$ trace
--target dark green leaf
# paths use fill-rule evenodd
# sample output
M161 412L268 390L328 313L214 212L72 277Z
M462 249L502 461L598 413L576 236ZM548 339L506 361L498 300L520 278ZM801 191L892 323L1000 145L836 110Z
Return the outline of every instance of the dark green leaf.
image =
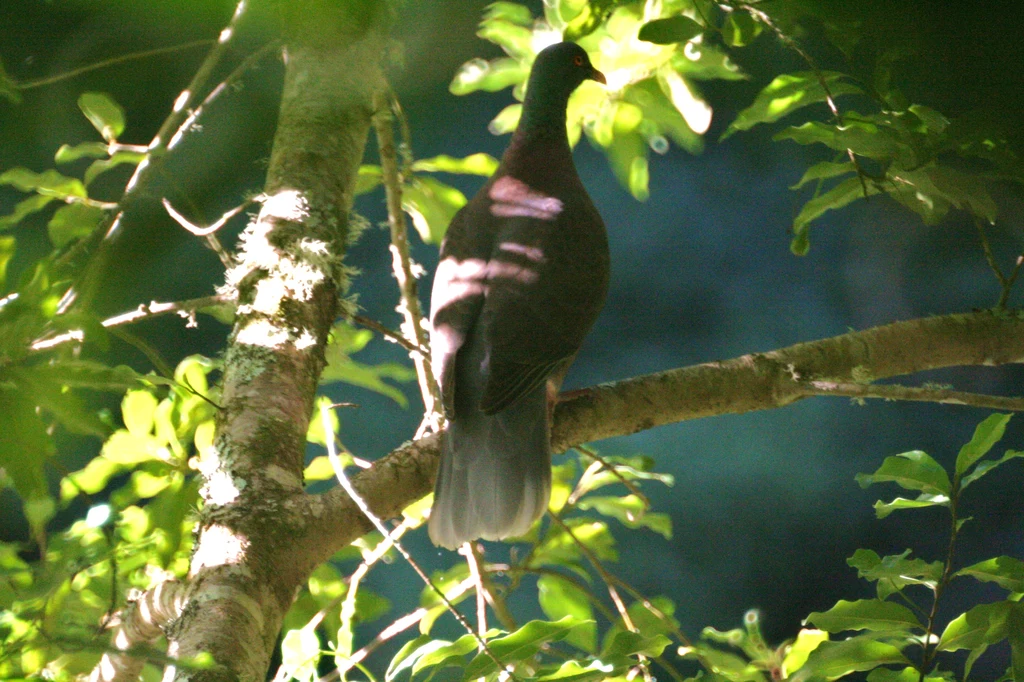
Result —
M11 377L34 404L52 414L63 426L76 433L105 437L111 430L99 417L96 411L86 407L76 394L64 390L64 385L43 368L38 373L31 367L11 370Z
M16 491L23 500L45 499L49 495L43 468L45 459L54 454L54 447L46 431L46 427L36 412L35 404L24 391L17 388L8 388L0 381L0 466L12 480Z
M1024 607L1020 602L1016 602L1009 615L1007 638L1011 647L1011 668L1014 680L1024 680Z
M21 101L21 96L16 83L7 73L2 61L0 61L0 96L4 97L14 104L19 104Z
M21 167L9 169L0 175L0 185L4 184L11 185L23 192L35 191L40 194L60 199L75 198L86 198L87 194L84 185L78 179L65 176L51 169L39 174Z
M55 161L58 163L69 163L82 158L106 158L108 155L108 144L97 142L85 142L74 146L63 144L58 150L55 155Z
M134 152L121 151L114 154L108 159L101 159L94 162L86 169L83 178L85 185L90 185L95 178L104 173L123 164L128 164L137 165L145 158L145 154Z
M366 330L355 330L347 325L336 325L333 329L325 353L328 364L321 376L320 384L342 382L368 389L389 397L403 407L407 406L408 400L403 392L387 381L406 382L415 378L415 371L408 367L395 363L384 363L377 365L366 365L351 359L350 354L359 351L373 335Z
M794 190L801 188L807 183L812 181L828 179L856 171L854 164L848 161L840 163L825 161L816 164L807 169L804 174L798 182L788 188Z
M627 607L627 611L634 626L645 636L649 637L655 634L675 635L680 625L674 616L675 606L671 600L663 596L648 599L649 608L644 602L634 602ZM618 635L623 632L628 632L621 618L608 629L604 636L602 650L607 649Z
M812 199L805 204L794 220L792 228L794 235L791 249L795 255L805 255L809 247L808 232L810 223L829 210L839 209L864 196L864 187L859 178L855 177L843 181L828 191ZM866 187L868 195L876 194L877 190L870 184Z
M637 35L640 40L662 45L688 41L704 31L704 27L692 19L682 15L654 20L643 25Z
M678 50L673 55L670 62L673 69L689 78L705 80L725 80L729 81L744 80L748 78L730 58L728 53L704 42L696 53L686 54Z
M761 91L750 106L741 111L720 138L725 139L737 131L749 129L758 124L774 122L800 108L826 100L827 94L815 72L797 72L778 76ZM793 139L803 144L814 142L823 142L826 137L836 133L817 128L807 129L808 124L799 128L788 129L802 133L782 131L775 139ZM836 72L823 72L822 75L833 97L850 94L860 94L862 90L843 80L846 75ZM823 124L815 124L827 128L835 129Z
M572 629L585 623L571 616L567 616L557 621L551 622L536 620L528 622L516 631L489 641L488 645L494 656L505 665L528 659L535 655L543 644L561 640L568 636ZM464 681L486 676L495 671L497 667L493 660L485 653L479 653L466 667L464 673Z
M596 648L597 629L593 617L593 609L587 594L570 580L553 574L544 574L537 581L539 603L545 615L550 619L556 621L567 616L571 616L582 623L567 636L567 642L592 654Z
M962 478L960 487L962 491L972 483L999 466L1013 459L1024 458L1024 451L1020 451L1008 450L1003 457L997 460L985 460L978 462L973 471Z
M443 172L461 174L470 174L488 177L497 169L498 161L489 155L482 153L477 153L461 158L457 158L446 155L442 155L426 159L416 160L412 166L412 170L420 172Z
M806 618L805 622L832 633L848 630L910 630L922 627L916 616L908 608L903 605L878 599L865 599L851 602L842 600L826 612L813 612Z
M1024 562L1017 558L1006 556L998 556L966 567L956 572L957 576L963 575L970 576L985 582L993 582L1012 592L1019 593L1024 593Z
M880 468L872 474L857 474L856 479L863 489L875 483L893 482L907 490L914 490L936 495L948 495L951 490L951 484L945 470L932 458L922 451L909 451L885 458Z
M858 155L881 160L893 157L900 151L900 147L889 130L867 120L857 120L850 117L840 126L813 121L797 126L788 128L776 134L773 139L778 140L792 140L800 144L823 144L832 149L840 151L850 150Z
M139 387L144 378L128 366L123 365L110 367L96 361L84 360L63 359L57 363L32 368L34 373L47 381L71 388L83 388L97 390L119 392Z
M950 121L939 112L926 106L918 104L908 106L908 110L918 117L925 125L930 132L941 133L948 127Z
M722 29L723 37L726 43L733 47L742 47L749 44L763 31L763 25L755 20L748 12L739 9L735 9L729 13Z
M1012 415L996 413L983 420L976 428L971 440L961 448L956 461L955 469L957 476L962 476L980 459L986 455L989 451L1003 436L1006 426Z
M78 100L78 106L89 121L105 140L112 143L123 132L125 125L124 112L121 106L106 94L94 92L82 93Z
M415 228L424 242L430 244L440 244L449 224L457 211L466 203L466 198L460 191L433 178L420 176L414 178L404 188L402 200L403 208L411 217Z
M56 199L54 196L42 194L36 194L21 201L16 204L12 213L6 216L0 217L0 230L14 226L21 222L26 216L39 211L44 208L52 201Z
M910 665L910 661L904 656L898 648L890 644L878 641L869 635L861 635L842 641L826 641L821 643L810 653L806 662L792 679L801 680L821 678L833 680L853 672L870 670L884 664L897 664Z
M73 203L59 208L48 223L47 227L50 240L54 246L60 248L75 240L87 236L93 232L105 216L105 212L99 208L79 203Z

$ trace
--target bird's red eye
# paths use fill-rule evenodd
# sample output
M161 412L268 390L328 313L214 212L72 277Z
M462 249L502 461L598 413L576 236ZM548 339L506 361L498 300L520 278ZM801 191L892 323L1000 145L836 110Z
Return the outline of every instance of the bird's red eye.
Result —
M582 66L584 63L584 59L582 56L578 55L574 57L573 61L576 66Z

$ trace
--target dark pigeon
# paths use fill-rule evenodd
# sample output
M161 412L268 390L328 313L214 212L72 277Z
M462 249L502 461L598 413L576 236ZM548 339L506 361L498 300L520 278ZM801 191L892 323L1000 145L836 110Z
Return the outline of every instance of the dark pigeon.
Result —
M586 79L606 82L583 49L566 41L540 51L530 74L520 122L495 174L453 218L442 245L432 292L431 339L433 370L439 382L448 426L442 437L442 455L428 531L434 543L451 549L476 538L497 539L524 534L547 508L551 486L549 403L604 303L610 275L606 229L576 172L565 126L568 96Z

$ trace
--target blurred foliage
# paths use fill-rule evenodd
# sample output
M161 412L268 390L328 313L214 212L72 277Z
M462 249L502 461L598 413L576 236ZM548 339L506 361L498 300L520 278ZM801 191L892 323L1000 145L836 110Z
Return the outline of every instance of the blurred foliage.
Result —
M930 560L858 549L847 563L874 586L873 594L809 615L797 637L771 647L760 634L760 614L751 611L740 628L724 632L707 628L696 642L681 633L670 599L643 596L607 571L620 555L612 527L673 537L669 516L652 510L641 486L674 483L643 456L602 459L585 448L554 468L550 523L533 527L504 563L478 557L479 579L463 561L434 576L415 611L398 617L364 645L356 626L392 616L390 600L360 585L368 570L393 560L394 539L422 526L431 498L410 505L390 539L369 533L313 572L286 617L277 679L313 680L327 666L338 667L343 680L373 648L404 629L419 628L392 659L384 679L501 678L492 654L522 678L571 681L631 679L654 672L680 680L700 667L703 680L833 679L864 672L870 682L965 679L990 646L1003 645L1012 651L1006 679L1024 679L1024 560L998 555L960 567L952 549L967 520L959 514L961 496L974 481L1024 454L1014 449L990 458L1009 416L995 415L983 421L948 473L928 454L915 450L887 458L875 472L857 477L862 486L893 482L912 495L875 503L878 519L910 509L935 507L949 512L949 554ZM124 109L106 93L84 92L76 104L100 137L59 147L54 163L80 172L0 168L0 183L25 194L0 224L0 484L16 490L29 524L32 542L0 544L0 677L66 680L89 671L109 644L106 626L132 595L187 572L201 474L213 461L218 362L193 354L172 370L143 343L109 327L87 311L68 312L61 304L80 268L79 250L109 226L125 197L102 197L95 180L117 166L139 167L148 149L118 142L128 125ZM907 46L892 42L861 62L856 47L866 36L854 2L841 6L797 0L757 2L694 0L546 0L540 18L519 2L495 2L486 9L478 35L504 49L505 57L466 62L449 86L456 95L507 89L521 102L531 64L540 50L565 36L584 45L609 82L583 84L569 102L568 132L573 145L584 137L602 152L622 186L640 201L649 197L650 153L666 154L672 143L690 153L701 153L714 115L701 83L746 80L734 57L757 41L774 40L800 57L801 69L775 75L723 130L720 141L760 125L785 125L774 136L821 152L792 189L812 192L793 219L793 253L807 253L811 222L871 194L890 197L931 225L958 209L987 224L1001 217L991 189L997 183L1022 183L1024 171L998 119L976 115L953 118L924 103L909 102L891 76ZM466 196L438 178L446 174L491 175L498 161L484 154L415 159L407 139L401 144L403 206L423 242L437 245ZM354 360L372 334L340 322L331 332L322 383L344 381L409 405L400 385L416 377L409 367L394 363L368 365ZM484 633L490 656L469 633L452 641L431 634L447 610L437 590L457 604L485 589L501 626ZM5 278L21 235L37 213L45 216L50 251L10 283ZM83 358L82 349L104 351L115 333L144 351L158 372L148 374ZM984 582L1006 594L946 620L937 617L955 585ZM77 471L63 471L57 443L65 431L103 441L98 453ZM796 41L819 34L848 60L847 67L821 69ZM545 619L518 624L504 606L512 594L533 593ZM489 128L498 135L515 129L522 105L512 104L496 114ZM18 106L21 86L0 66L0 105ZM92 390L121 395L120 420L92 406ZM321 447L338 429L333 411L330 425L314 418L306 438ZM373 192L381 183L381 168L365 164L359 171L357 193ZM304 471L307 484L334 478L325 457L317 457ZM62 507L78 515L70 527L53 530L51 520ZM158 677L155 656L145 678Z

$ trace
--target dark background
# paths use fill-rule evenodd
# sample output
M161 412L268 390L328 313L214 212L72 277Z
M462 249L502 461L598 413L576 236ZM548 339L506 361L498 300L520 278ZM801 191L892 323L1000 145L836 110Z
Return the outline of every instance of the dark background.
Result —
M651 159L651 199L639 204L615 182L602 154L583 141L576 154L578 169L609 228L614 273L608 303L567 380L566 389L817 339L904 319L990 307L1000 293L970 220L958 214L933 227L881 196L828 215L813 227L811 253L801 259L790 254L788 226L807 196L787 190L818 152L769 139L775 128L763 126L716 143L728 122L777 72L805 68L766 34L734 58L753 77L744 83L701 83L715 114L705 153L696 157L677 149ZM746 608L760 608L770 641L793 635L807 612L828 609L837 599L871 597L873 589L844 564L859 546L887 554L913 547L917 557L941 559L947 541L945 512L932 508L875 521L871 503L896 491L858 488L852 478L900 451L922 448L948 466L987 411L959 407L818 398L778 410L682 423L596 444L603 454L648 454L677 479L674 488L646 487L657 509L672 514L674 538L616 528L623 560L613 569L647 595L668 594L676 603L684 631L695 636L703 626L737 627ZM268 58L237 89L217 102L166 166L167 173L129 222L98 305L101 313L119 312L145 302L207 296L223 277L216 257L167 219L157 199L165 194L196 223L208 223L260 186L273 135L281 68ZM981 107L999 107L1018 135L1024 84L1021 22L1012 3L866 3L863 18L877 41L904 39L913 48L896 73L909 99L957 116ZM234 8L226 1L164 3L6 0L0 4L0 57L10 75L23 82L121 54L215 36ZM411 124L416 157L484 151L499 157L508 139L488 134L486 123L512 99L509 91L455 98L446 88L458 65L475 56L496 57L498 49L473 35L485 1L406 2L398 23L404 63L391 77ZM206 53L201 49L122 64L27 92L21 105L0 101L0 171L16 165L44 171L61 143L97 139L74 103L81 91L105 90L126 108L129 123L122 142L146 144ZM969 490L965 513L976 518L962 536L960 565L1000 553L1021 554L1021 467L1011 464ZM412 436L418 421L416 387L409 385L410 409L358 389L335 385L331 396L362 405L343 415L342 438L355 453L373 460ZM353 287L366 314L397 327L386 230L370 229L346 259L364 272ZM217 355L227 330L206 318L195 331L175 319L150 320L135 329L174 361L191 351ZM1021 395L1022 369L970 367L908 378L910 384L934 381L985 393ZM1004 269L1024 247L1023 203L1019 188L1003 188L998 195L1001 219L989 234ZM373 583L407 611L422 587L407 566L394 565L375 571ZM26 263L46 252L45 217L36 216L19 231L19 254L8 275L13 282ZM0 540L26 537L11 490L0 493ZM99 444L68 438L61 454L69 470L83 465ZM422 533L407 543L429 565L448 565L454 556L434 549ZM838 54L811 34L805 43L825 67L845 68ZM380 192L361 198L355 209L376 224L385 218ZM402 359L396 347L375 340L359 360ZM104 198L116 198L127 176L114 172L103 178ZM1024 448L1024 422L1015 419L1002 447ZM149 369L134 350L116 346L108 358ZM436 262L436 249L418 244L413 256L430 270ZM0 186L0 214L8 213L21 194ZM483 182L476 177L450 177L468 196ZM950 596L948 615L985 593ZM255 29L241 44L262 42Z

